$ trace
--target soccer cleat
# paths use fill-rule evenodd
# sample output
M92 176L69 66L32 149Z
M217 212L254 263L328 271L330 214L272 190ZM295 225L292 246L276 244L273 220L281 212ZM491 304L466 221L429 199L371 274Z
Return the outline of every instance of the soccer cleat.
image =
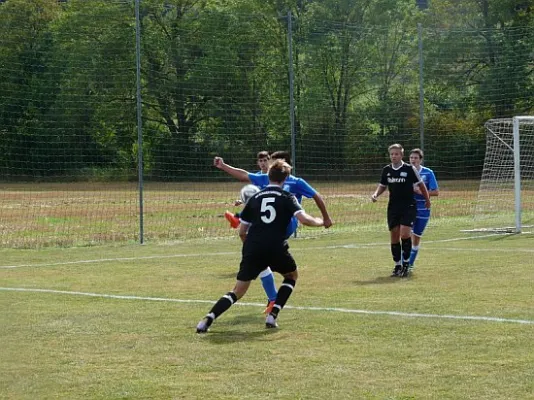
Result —
M402 268L402 266L400 265L395 265L394 270L392 272L391 277L397 277L401 276Z
M265 314L270 314L272 310L275 303L274 299L273 301L268 301L265 310L262 312Z
M233 229L235 229L239 226L240 222L239 219L234 216L234 214L233 214L228 211L227 210L224 214L225 217L230 224Z
M204 318L204 319L200 321L197 325L196 329L196 333L199 334L207 333L211 324L211 320L207 319L209 318Z
M272 314L268 314L266 318L266 327L267 329L271 329L278 328L278 323L277 325L276 319Z
M402 267L399 274L400 277L408 277L410 273L409 263L403 263Z

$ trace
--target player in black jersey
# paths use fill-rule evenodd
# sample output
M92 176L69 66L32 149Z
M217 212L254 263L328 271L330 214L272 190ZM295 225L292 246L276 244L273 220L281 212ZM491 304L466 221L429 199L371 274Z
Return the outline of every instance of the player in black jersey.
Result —
M417 185L425 199L425 206L430 210L430 200L428 191L417 170L412 166L403 162L404 148L399 144L394 144L388 147L391 163L383 168L380 182L376 190L371 197L372 201L376 202L378 198L387 188L389 192L389 199L387 211L387 217L391 243L391 251L395 265L392 276L407 277L409 272L409 261L411 250L411 230L416 217L416 202L414 198L414 186Z
M211 309L204 319L199 322L196 329L197 333L206 333L214 320L227 310L239 299L244 296L248 289L252 280L256 279L259 274L268 267L284 276L284 280L278 292L272 311L266 317L266 328L274 328L278 326L276 320L280 311L284 306L292 293L298 277L297 265L288 250L286 230L293 215L303 224L309 226L324 226L323 219L310 216L302 208L295 197L290 193L281 189L292 168L283 160L276 160L269 169L269 185L249 199L241 215L241 222L239 234L243 242L242 257L236 283L234 289L221 297Z

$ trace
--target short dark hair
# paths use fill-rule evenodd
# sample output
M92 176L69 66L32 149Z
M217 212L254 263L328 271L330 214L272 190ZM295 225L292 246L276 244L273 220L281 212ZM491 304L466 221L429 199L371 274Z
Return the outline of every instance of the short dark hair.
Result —
M410 154L414 154L412 153L418 154L421 160L422 160L424 156L423 151L419 148L415 148L410 151Z
M271 154L271 159L273 160L282 159L286 161L289 165L292 165L290 152L286 151L277 151Z
M290 174L292 168L288 163L281 159L276 159L271 165L269 169L268 176L270 181L280 183L284 182Z
M269 159L270 159L270 156L268 151L261 151L257 153L257 160L266 158Z

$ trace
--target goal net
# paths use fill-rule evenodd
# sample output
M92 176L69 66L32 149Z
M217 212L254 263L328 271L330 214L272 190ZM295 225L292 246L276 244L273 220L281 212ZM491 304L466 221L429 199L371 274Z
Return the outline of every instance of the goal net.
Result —
M478 230L484 230L508 232L520 232L534 225L534 116L529 116L512 118L492 119L486 122L486 151L478 198L475 208L475 225Z

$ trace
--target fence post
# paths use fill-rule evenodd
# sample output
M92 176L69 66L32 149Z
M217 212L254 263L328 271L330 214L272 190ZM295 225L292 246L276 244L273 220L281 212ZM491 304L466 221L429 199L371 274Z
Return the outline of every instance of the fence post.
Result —
M292 170L292 174L295 175L296 173L296 149L295 126L294 90L293 60L292 37L292 14L290 9L287 14L288 42L288 55L289 89L289 109L291 137L291 146Z
M144 187L143 182L143 146L142 123L142 111L141 88L141 66L140 43L140 0L135 0L135 13L136 23L135 27L136 39L136 89L137 111L138 156L138 180L139 202L139 240L140 244L144 244L144 214L143 191Z
M423 53L422 30L422 26L419 22L417 26L418 36L418 40L419 62L419 108L420 130L420 147L424 152L424 92L423 69Z

